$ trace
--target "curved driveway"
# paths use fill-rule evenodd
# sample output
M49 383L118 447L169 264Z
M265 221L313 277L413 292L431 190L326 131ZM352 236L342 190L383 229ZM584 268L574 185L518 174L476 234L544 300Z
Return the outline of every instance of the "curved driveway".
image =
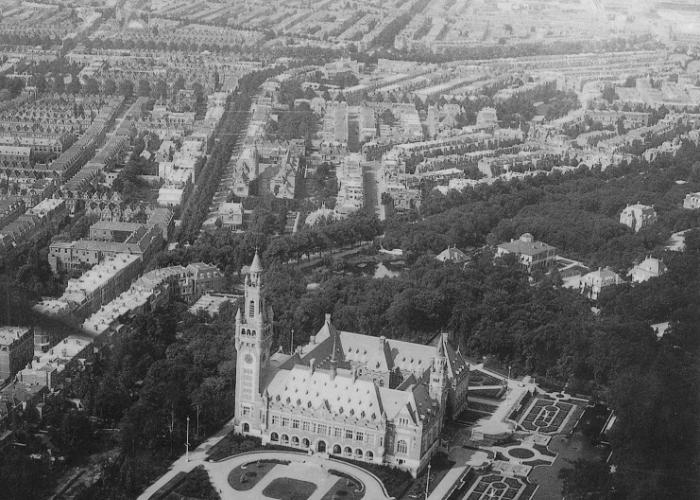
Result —
M139 496L139 500L146 500L162 486L179 472L187 472L200 465L205 467L212 483L223 499L250 500L260 500L266 498L261 492L270 482L279 477L287 477L314 482L318 487L308 500L320 500L339 478L328 473L328 469L334 469L354 477L365 485L366 491L364 498L368 500L388 500L392 498L387 495L381 482L373 475L361 468L345 462L327 459L319 455L309 455L291 451L265 450L255 451L233 456L217 462L206 461L206 449L221 438L221 433L190 454L190 462L185 461L184 456L175 461L171 469L148 488ZM244 492L235 490L228 484L228 476L231 470L240 465L259 460L272 458L291 461L290 465L277 465L250 490Z

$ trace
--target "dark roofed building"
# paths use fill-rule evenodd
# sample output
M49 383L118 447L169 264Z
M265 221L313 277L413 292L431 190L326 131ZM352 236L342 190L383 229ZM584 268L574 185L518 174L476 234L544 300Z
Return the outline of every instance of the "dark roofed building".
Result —
M526 266L530 272L533 268L547 268L554 264L556 259L556 248L540 241L535 241L533 237L530 233L525 233L517 240L512 240L509 242L499 244L497 249L496 256L499 257L510 254L515 254L518 258L520 263Z
M440 336L436 345L425 345L337 330L327 314L324 324L306 345L298 347L293 354L271 353L273 312L264 301L261 259L256 254L245 282L245 295L236 314L235 334L237 354L235 429L237 433L260 436L264 442L304 449L380 464L387 463L407 470L415 476L425 467L437 449L445 415L453 417L465 408L470 368L458 351L453 348L446 334Z

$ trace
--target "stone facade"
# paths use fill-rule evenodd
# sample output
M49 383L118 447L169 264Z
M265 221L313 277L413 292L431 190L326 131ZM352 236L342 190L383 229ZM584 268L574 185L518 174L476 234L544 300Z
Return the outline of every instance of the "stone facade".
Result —
M445 418L457 415L466 405L469 367L460 354L452 348L445 333L438 340L437 345L422 345L336 330L328 314L323 326L307 345L297 348L293 354L271 353L273 312L265 303L261 264L257 253L245 282L245 294L236 316L235 335L237 358L235 429L237 433L259 436L263 442L403 468L416 475L425 467L438 446L438 440Z

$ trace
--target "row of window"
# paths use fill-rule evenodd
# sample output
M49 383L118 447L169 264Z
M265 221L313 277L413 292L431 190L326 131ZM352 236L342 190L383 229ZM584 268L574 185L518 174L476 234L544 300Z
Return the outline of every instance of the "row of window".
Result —
M288 417L282 417L278 415L272 415L271 420L271 425L275 426L288 427L316 434L332 436L343 439L370 443L371 445L374 441L374 435L363 431L355 431L351 429L344 429L340 427L333 427L325 424L296 419L291 419ZM383 446L383 439L380 435L379 440L379 446Z
M321 441L316 445L317 451L338 455L342 455L346 457L371 461L375 458L372 451L364 451L359 448L354 450L348 446L344 448L337 444L329 449L324 441ZM312 445L306 437L301 439L296 436L289 437L286 433L281 435L273 431L270 436L271 442L307 449Z

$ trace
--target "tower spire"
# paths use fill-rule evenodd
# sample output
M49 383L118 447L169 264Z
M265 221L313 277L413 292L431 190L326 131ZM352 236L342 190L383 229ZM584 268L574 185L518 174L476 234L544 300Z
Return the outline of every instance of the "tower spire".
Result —
M257 246L256 245L255 254L253 260L250 267L250 273L259 273L263 271L263 269L261 263L261 259L260 259Z

